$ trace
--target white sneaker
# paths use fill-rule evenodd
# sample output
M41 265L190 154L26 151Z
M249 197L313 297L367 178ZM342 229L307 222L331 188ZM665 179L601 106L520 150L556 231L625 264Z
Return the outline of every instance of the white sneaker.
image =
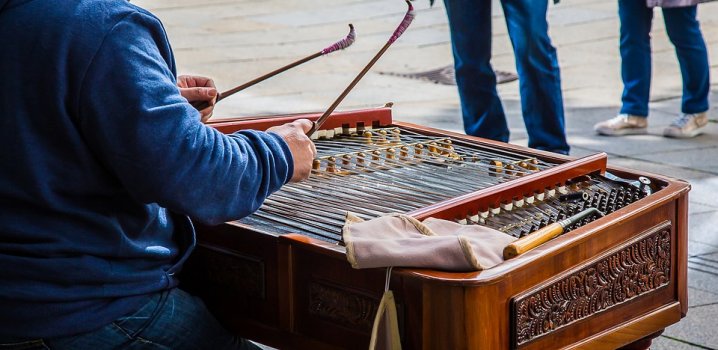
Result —
M665 128L663 134L665 137L678 138L691 138L701 134L708 123L708 119L707 112L701 112L703 113L689 114L682 114L671 123L671 125Z
M611 119L595 124L594 129L599 135L615 136L645 134L647 133L647 118L643 117L626 114L619 114L619 115Z

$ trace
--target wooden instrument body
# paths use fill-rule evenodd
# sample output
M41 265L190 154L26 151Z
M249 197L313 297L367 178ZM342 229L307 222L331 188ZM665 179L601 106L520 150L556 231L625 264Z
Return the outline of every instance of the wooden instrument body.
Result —
M325 124L326 128L355 127L356 123L398 125L430 134L446 135L495 147L496 151L518 151L563 164L521 178L411 212L419 220L430 216L448 219L458 218L477 208L490 208L564 182L577 176L608 170L619 176L632 179L645 175L662 188L642 199L486 271L462 273L403 268L394 269L390 286L397 300L403 346L407 349L554 349L563 348L614 349L646 337L678 321L687 312L687 194L690 187L686 182L631 170L606 167L606 155L575 159L512 145L392 121L389 108L372 110L340 113ZM385 269L354 270L346 260L343 247L297 234L273 235L236 222L213 227L197 227L200 245L185 268L183 283L201 296L224 325L238 334L278 348L315 349L366 349L375 313L384 289ZM248 127L263 129L300 116L290 116L286 118L248 121L224 121L214 124L220 131L229 132Z

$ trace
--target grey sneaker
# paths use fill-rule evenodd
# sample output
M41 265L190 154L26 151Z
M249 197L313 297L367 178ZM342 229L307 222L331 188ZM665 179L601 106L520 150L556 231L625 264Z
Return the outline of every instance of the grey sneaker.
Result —
M647 133L647 118L626 114L619 114L619 115L611 119L595 124L594 129L599 135L615 136L645 134Z
M665 128L663 134L664 136L674 138L691 138L701 134L708 123L708 119L707 112L701 112L703 113L691 114L682 114L671 123L671 125Z

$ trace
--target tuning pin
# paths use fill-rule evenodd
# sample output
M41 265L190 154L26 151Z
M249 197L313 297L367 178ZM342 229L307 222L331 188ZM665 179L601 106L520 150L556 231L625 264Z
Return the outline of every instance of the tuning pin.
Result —
M424 147L424 145L419 143L414 146L415 151L415 155L418 156L422 155Z
M650 195L652 192L651 186L651 181L649 178L642 176L641 175L638 179L640 183L640 189L642 193L646 195Z
M364 166L365 160L366 155L362 152L360 152L356 154L356 166Z
M372 156L372 161L377 162L381 159L381 152L379 150L375 150L371 152Z
M327 166L326 171L330 173L334 173L338 172L338 169L336 167L336 158L332 156L331 156L327 158Z
M377 132L379 139L377 143L381 145L384 145L388 143L387 138L387 131L383 129L382 129Z
M352 164L351 162L352 156L348 154L345 154L341 156L342 158L342 165L343 169L350 169Z
M395 159L396 151L394 148L390 148L386 150L387 156L385 157L389 160L391 160Z
M407 146L401 146L400 149L400 159L406 159L408 158L408 154L409 150Z
M399 128L394 128L392 129L391 130L392 142L397 143L401 143L401 132Z

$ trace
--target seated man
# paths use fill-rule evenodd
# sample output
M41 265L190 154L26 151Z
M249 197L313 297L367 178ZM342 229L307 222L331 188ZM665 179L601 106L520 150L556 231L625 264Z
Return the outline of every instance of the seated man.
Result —
M267 196L286 183L308 177L316 150L305 134L312 122L302 120L263 132L243 131L227 136L201 123L201 115L183 96L193 101L212 101L217 94L210 79L191 77L176 79L172 51L159 19L124 0L0 0L0 121L0 348L103 349L107 348L218 349L252 348L256 346L228 334L208 312L200 300L178 289L176 275L196 244L192 220L213 225L255 212Z

